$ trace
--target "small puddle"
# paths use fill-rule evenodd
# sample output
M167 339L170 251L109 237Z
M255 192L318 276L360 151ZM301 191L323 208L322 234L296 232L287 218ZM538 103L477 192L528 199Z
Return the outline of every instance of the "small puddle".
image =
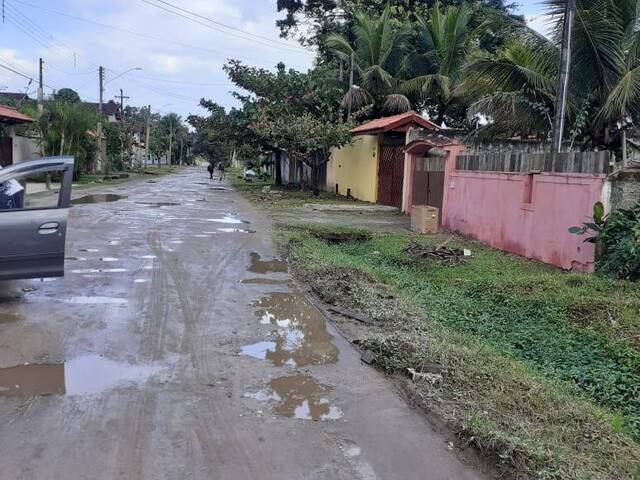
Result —
M119 261L119 259L114 257L104 257L100 258L100 261L105 262L115 262Z
M251 256L251 262L248 271L254 273L262 274L271 273L285 273L288 271L288 267L287 262L280 260L276 259L272 260L261 260L261 255L253 251L250 256Z
M89 194L70 201L71 205L89 204L100 203L115 202L127 198L127 196L114 194Z
M110 297L98 296L78 296L74 297L70 297L62 301L65 303L81 305L125 305L129 302L126 299Z
M156 208L172 206L178 206L182 204L175 202L154 202L136 201L135 204L139 205L148 206L146 207Z
M248 224L251 222L244 220L242 220L232 216L228 215L225 216L220 218L206 219L206 221L219 223L230 224Z
M71 273L78 274L86 274L107 273L123 273L128 271L127 269L121 268L112 268L110 269L81 269L71 270Z
M276 413L288 417L297 419L318 421L337 420L343 417L343 412L329 401L328 396L330 392L329 388L316 382L313 377L298 375L278 378L271 381L267 390L245 394L245 397L254 399L263 402L273 402Z
M245 279L240 282L241 284L258 285L286 285L291 282L288 280L280 280L265 278L252 278L248 279Z
M271 361L275 366L283 366L300 367L308 365L317 365L335 363L338 357L338 350L332 342L332 338L326 330L326 320L320 311L316 308L302 295L286 293L272 293L258 301L255 305L260 307L257 313L261 323L275 327L270 340L243 347L240 354Z
M81 252L96 253L100 251L98 249L86 248L82 248L78 250Z
M255 231L253 230L242 229L236 228L221 228L217 230L218 232L229 233L255 233Z
M8 368L0 369L0 396L27 396L64 394L71 395L83 395L99 393L103 391L123 385L133 385L142 383L159 370L159 367L149 366L131 365L112 361L97 355L86 355L74 359L64 364L26 364Z

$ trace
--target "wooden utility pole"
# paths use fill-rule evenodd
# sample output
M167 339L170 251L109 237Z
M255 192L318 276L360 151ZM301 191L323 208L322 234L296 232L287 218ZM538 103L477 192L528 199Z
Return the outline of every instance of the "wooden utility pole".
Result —
M560 55L560 65L558 74L555 105L554 119L552 135L552 153L560 153L562 149L562 143L565 124L566 105L571 59L572 31L576 8L575 0L566 0L562 43Z
M151 109L151 105L149 105L148 108L146 122L146 127L145 150L145 168L149 161L150 151L150 125Z
M123 89L120 89L120 95L116 95L115 97L116 99L120 99L121 111L121 121L123 124L125 119L124 104L124 100L126 99L130 99L130 97L129 96L125 96L123 92Z
M172 161L172 153L173 133L172 117L169 115L169 142L168 161L168 165L171 165Z
M44 106L43 103L44 99L43 84L43 68L44 62L41 57L39 60L39 81L37 95L37 104L38 112L42 114Z
M99 76L99 107L98 112L99 118L97 126L98 150L97 159L98 157L98 164L92 173L97 173L95 172L103 169L106 173L108 169L108 163L103 151L103 133L102 129L103 107L104 85L104 68L100 65L98 70Z

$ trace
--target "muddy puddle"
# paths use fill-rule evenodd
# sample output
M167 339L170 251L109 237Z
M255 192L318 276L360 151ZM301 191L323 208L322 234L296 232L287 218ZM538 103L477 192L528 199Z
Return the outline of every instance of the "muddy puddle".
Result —
M336 420L343 417L342 411L336 406L331 403L328 397L330 392L329 388L316 382L312 377L300 375L277 378L271 381L267 389L252 393L248 393L244 396L263 402L269 402L274 404L274 411L281 415L292 418L317 421Z
M251 222L244 220L240 219L236 217L229 215L225 215L224 217L208 219L206 219L206 221L226 224L248 224Z
M121 268L98 269L94 268L89 268L87 269L81 269L71 270L71 273L78 274L88 274L109 273L124 273L128 271L127 269Z
M98 203L102 203L115 202L127 198L127 196L114 194L89 194L70 201L71 205L91 204Z
M254 285L289 285L291 281L287 280L281 280L265 278L248 278L250 279L245 279L240 282L241 284Z
M338 350L332 342L332 338L326 330L326 318L303 296L298 294L284 293L273 293L264 297L255 304L259 308L256 313L262 324L269 325L273 327L268 340L243 347L240 354L272 362L276 366L300 367L308 365L317 365L335 363L338 357Z
M109 360L97 355L85 355L62 364L26 364L8 368L0 369L0 396L29 396L52 395L85 395L98 393L120 386L129 386L142 383L159 370L159 367L124 364Z
M173 206L178 206L182 204L175 202L154 202L136 201L135 203L136 205L140 205L152 208L157 208Z
M242 229L238 228L221 228L217 230L218 232L227 233L255 233L255 230Z
M286 262L281 260L276 259L270 260L261 260L261 255L253 251L250 256L250 265L248 269L249 272L261 274L272 273L286 273L288 270L288 266Z
M72 297L69 297L62 300L65 303L77 305L125 305L129 302L126 299L113 297L97 296L76 296Z

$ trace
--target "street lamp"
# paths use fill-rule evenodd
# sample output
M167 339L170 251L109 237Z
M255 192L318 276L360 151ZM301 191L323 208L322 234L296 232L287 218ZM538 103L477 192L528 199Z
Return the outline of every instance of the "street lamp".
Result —
M124 75L133 71L139 71L144 69L141 67L135 67L129 69L110 79L103 83L105 84L105 85L119 78Z

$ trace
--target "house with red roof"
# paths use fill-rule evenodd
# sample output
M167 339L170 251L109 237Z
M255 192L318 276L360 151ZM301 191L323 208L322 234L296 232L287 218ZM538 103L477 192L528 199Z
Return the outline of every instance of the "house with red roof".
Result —
M440 128L434 123L413 111L376 119L360 125L351 131L354 138L353 144L334 151L327 165L326 190L368 202L396 207L408 213L413 202L414 177L422 181L423 177L414 175L417 163L415 158L427 155L433 150L458 151L459 144L439 134ZM420 184L417 199L441 207L442 199L426 198L422 191L428 189L428 185ZM418 144L414 138L422 138Z
M16 127L33 122L34 119L12 108L0 105L0 166L4 167L12 164L16 161L21 161L25 155L31 157L31 151L35 146L35 142L29 141L25 141L25 137L18 136L16 132Z

